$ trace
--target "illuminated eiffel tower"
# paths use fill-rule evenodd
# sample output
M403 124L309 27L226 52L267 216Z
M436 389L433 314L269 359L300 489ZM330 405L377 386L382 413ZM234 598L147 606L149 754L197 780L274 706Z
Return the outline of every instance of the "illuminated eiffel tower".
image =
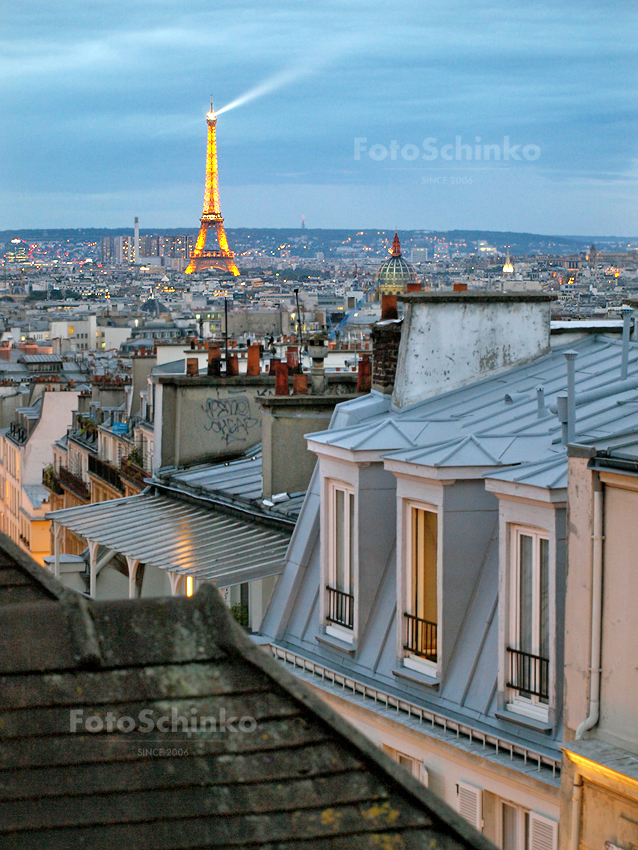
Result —
M216 268L224 270L236 276L240 274L234 260L234 254L229 248L220 208L216 137L216 127L217 117L213 109L213 104L211 98L211 108L206 118L208 129L205 192L202 216L200 220L200 228L196 244L190 255L190 262L185 271L188 274L210 268ZM219 250L205 250L208 229L212 226L215 228Z

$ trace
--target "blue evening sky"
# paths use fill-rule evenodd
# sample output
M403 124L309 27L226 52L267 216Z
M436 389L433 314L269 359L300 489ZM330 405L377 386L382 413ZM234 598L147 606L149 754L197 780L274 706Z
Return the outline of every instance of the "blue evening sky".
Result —
M548 0L403 0L394 4L375 0L273 0L267 3L250 0L65 0L6 4L0 24L0 229L26 227L122 227L139 214L141 227L196 227L202 209L207 100L213 91L218 110L259 86L265 93L219 115L218 132L222 210L228 227L297 227L304 213L308 227L512 230L562 234L638 235L636 79L637 9L635 1Z

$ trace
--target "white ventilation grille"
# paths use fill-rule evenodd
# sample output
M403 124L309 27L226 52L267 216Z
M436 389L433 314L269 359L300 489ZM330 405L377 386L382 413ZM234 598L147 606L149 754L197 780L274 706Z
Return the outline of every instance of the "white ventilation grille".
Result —
M529 835L529 842L530 850L557 850L557 840L558 826L557 822L553 821L534 812L530 812Z
M482 831L483 826L482 811L482 790L476 787L462 783L458 783L458 808L459 814L478 830ZM536 850L536 848L531 848L531 850Z

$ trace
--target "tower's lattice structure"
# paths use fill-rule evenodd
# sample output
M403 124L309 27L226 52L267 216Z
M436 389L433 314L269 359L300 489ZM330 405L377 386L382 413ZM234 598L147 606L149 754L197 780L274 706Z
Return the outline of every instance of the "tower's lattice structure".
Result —
M208 268L216 268L228 271L233 275L239 275L239 271L235 263L234 254L229 247L220 208L216 138L216 126L217 118L211 101L211 108L206 118L208 130L206 162L206 176L203 212L200 221L200 228L196 244L190 255L190 261L186 270L188 274ZM211 226L215 228L219 250L205 250L208 231Z

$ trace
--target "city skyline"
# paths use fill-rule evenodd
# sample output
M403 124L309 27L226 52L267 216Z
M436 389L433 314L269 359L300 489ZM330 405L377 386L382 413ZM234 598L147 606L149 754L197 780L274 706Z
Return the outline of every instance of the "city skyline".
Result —
M9 10L5 16L4 115L0 228L119 227L137 214L150 227L197 226L203 194L208 98L212 88L217 112L221 200L227 227L294 227L304 214L308 227L495 230L561 234L596 233L629 236L637 232L634 49L626 35L636 29L632 4L616 3L613 18L593 3L542 4L436 3L427 8L411 2L394 11L379 3L367 4L364 16L358 4L323 2L310 8L279 1L264 10L252 3L190 4L187 10L168 0L159 8L114 2L107 9L70 1L60 13L41 2Z

